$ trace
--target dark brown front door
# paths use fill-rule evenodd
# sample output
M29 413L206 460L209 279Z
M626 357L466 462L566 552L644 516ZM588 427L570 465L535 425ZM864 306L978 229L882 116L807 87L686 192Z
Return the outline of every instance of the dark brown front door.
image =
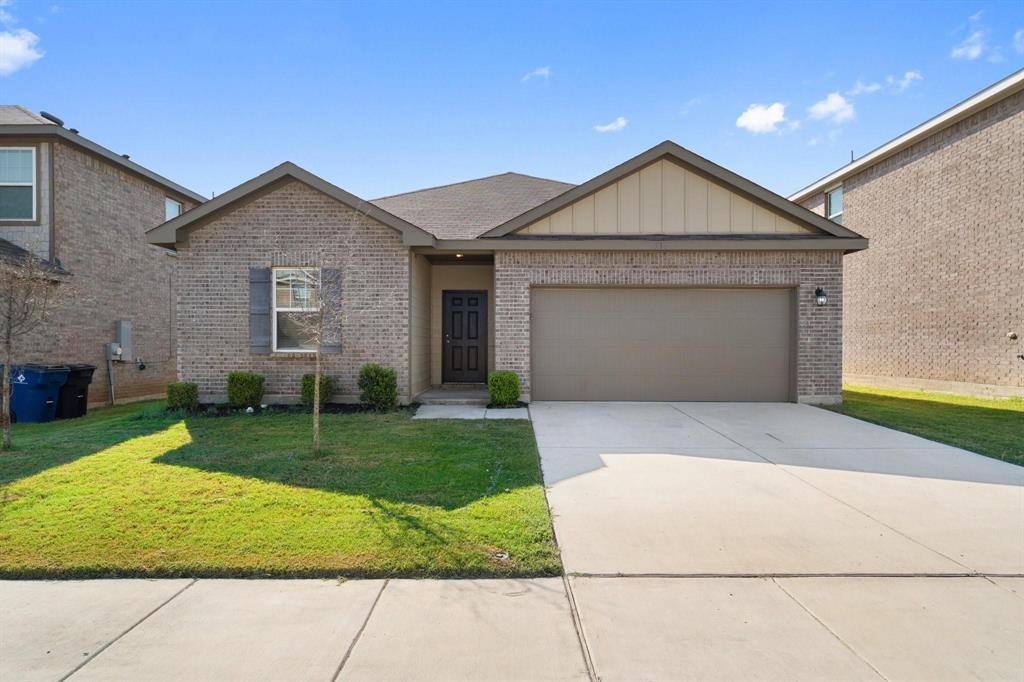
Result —
M443 291L443 334L442 381L446 383L477 383L486 381L487 361L487 304L486 291Z

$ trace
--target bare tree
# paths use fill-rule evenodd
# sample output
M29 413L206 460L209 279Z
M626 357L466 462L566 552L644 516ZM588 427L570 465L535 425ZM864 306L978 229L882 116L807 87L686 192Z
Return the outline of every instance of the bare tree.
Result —
M58 283L55 279L55 272L47 264L30 253L10 260L0 261L0 342L3 355L2 399L0 399L0 427L2 431L2 450L8 450L11 446L11 371L18 345L30 333L44 324L54 304Z
M341 329L344 322L344 313L341 301L341 283L342 271L321 254L299 260L308 266L288 271L287 296L300 298L302 311L294 314L287 321L291 332L303 342L315 355L314 365L312 451L318 455L320 451L321 384L323 375L323 354L340 352ZM278 280L274 281L274 296L278 295Z

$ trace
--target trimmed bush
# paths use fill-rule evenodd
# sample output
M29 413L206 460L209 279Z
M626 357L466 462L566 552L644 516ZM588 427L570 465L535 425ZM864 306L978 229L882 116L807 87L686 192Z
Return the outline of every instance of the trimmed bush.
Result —
M198 398L198 389L197 384L189 382L177 382L168 384L167 389L167 408L171 410L184 410L189 412L193 412L197 410L199 405Z
M306 405L312 405L314 400L315 373L307 373L302 376L301 397L302 403ZM330 376L322 375L320 379L320 404L322 405L326 403L333 392L335 388L334 380Z
M265 379L262 375L246 372L230 372L227 377L227 390L228 402L232 407L239 408L258 407L261 403L264 391L264 383Z
M396 373L393 369L385 368L377 364L370 363L362 366L358 380L358 386L361 392L360 401L371 406L375 409L382 412L393 409L397 403L398 394Z
M489 397L492 404L503 406L513 405L518 402L520 395L520 388L518 376L515 372L509 371L497 371L489 373L487 382Z

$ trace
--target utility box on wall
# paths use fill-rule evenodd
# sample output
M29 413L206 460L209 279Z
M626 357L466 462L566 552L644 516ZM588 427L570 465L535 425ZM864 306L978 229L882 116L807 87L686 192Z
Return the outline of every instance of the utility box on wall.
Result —
M135 357L133 352L132 341L132 322L129 320L119 320L116 322L115 341L121 348L120 358L122 361L129 362Z

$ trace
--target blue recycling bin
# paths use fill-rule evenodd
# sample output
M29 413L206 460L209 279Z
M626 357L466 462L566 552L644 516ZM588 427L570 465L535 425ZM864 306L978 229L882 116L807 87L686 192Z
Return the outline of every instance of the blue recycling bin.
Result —
M59 392L67 378L70 369L66 366L28 365L14 366L11 375L11 417L13 422L26 423L38 423L52 421L55 417Z

